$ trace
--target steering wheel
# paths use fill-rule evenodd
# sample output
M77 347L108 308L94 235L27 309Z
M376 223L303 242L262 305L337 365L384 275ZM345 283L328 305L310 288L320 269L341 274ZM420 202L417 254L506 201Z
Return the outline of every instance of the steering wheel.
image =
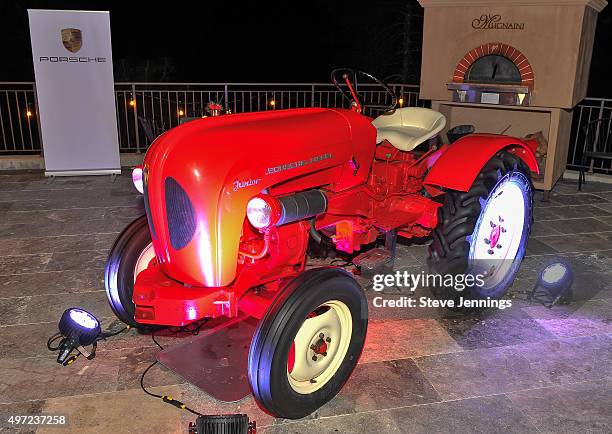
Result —
M364 77L381 86L391 97L391 104L367 104L367 107L381 109L387 111L395 109L397 105L397 97L394 91L385 83L377 78L366 72L349 68L338 68L331 72L331 81L341 94L358 112L362 112L366 104L362 105L359 99L358 88L358 77ZM346 89L341 88L341 83L346 85ZM342 80L337 80L339 76Z

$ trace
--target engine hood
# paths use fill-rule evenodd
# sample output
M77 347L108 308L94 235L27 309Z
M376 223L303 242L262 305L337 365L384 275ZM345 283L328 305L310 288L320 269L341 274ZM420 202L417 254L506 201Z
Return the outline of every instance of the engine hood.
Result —
M338 183L340 189L351 187L353 182L342 182L350 170L355 183L364 180L369 170L369 163L356 170L348 165L353 156L363 154L364 149L373 154L376 132L366 117L347 110L313 108L219 116L190 122L168 131L155 140L147 152L144 162L145 202L155 250L163 271L175 280L196 286L219 287L228 285L235 279L240 236L246 213L246 203L261 191L285 181L314 172L326 174L324 181L318 176L319 185Z

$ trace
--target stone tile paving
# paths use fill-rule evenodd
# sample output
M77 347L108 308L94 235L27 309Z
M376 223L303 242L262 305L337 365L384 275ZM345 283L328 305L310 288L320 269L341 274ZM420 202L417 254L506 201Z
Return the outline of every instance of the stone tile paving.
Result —
M359 277L370 302L371 323L364 353L356 370L340 394L318 411L301 421L277 420L262 412L250 396L237 403L219 403L165 368L155 366L147 377L147 385L158 393L167 393L185 401L202 413L249 413L264 433L336 432L612 432L612 185L588 183L580 194L574 182L560 182L547 203L537 193L533 233L524 263L510 292L513 307L463 316L434 307L414 309L386 309L373 307L372 281ZM69 415L71 432L142 432L153 433L184 432L192 416L145 395L139 390L138 379L157 351L149 336L132 331L101 344L98 356L92 361L81 360L69 368L60 367L46 348L46 338L56 331L56 322L63 309L77 304L92 310L109 327L119 326L107 304L102 281L105 256L119 231L143 212L142 200L133 188L128 174L118 177L81 177L50 180L36 172L0 173L0 414L60 413ZM531 289L543 264L558 256L570 261L576 274L573 303L548 309L524 300L524 292ZM395 269L419 272L424 269L427 240L399 244ZM162 336L158 339L168 346L181 341L180 337ZM394 288L385 291L385 298L398 298L405 294ZM417 289L415 296L428 295L426 289Z

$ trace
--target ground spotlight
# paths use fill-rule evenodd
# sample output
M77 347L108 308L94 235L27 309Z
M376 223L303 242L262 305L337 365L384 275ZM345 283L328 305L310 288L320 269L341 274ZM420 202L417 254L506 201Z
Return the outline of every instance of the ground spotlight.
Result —
M235 414L231 415L200 415L194 423L189 423L189 434L233 433L231 434L255 434L257 430L255 421L249 421L247 414Z
M565 304L571 302L572 293L571 288L573 283L574 277L571 267L567 262L557 259L545 265L541 270L538 280L535 285L531 294L530 298L541 301L546 307L550 308L555 304L560 302Z
M48 348L53 351L58 351L57 362L64 365L70 364L76 359L77 355L71 355L75 348L79 353L84 355L89 359L94 358L96 346L95 343L101 333L101 329L99 321L90 313L80 308L69 308L63 312L58 325L59 332L50 338L47 344ZM83 347L94 344L92 351L88 351ZM58 345L54 347L53 342L60 340Z
M59 321L58 326L59 332L55 334L48 340L47 346L50 351L58 351L57 362L65 366L73 363L80 354L90 360L94 358L97 346L97 341L116 335L126 330L127 327L115 332L103 332L99 321L93 314L81 308L73 307L64 311ZM84 348L91 345L90 351ZM72 353L76 350L75 354Z

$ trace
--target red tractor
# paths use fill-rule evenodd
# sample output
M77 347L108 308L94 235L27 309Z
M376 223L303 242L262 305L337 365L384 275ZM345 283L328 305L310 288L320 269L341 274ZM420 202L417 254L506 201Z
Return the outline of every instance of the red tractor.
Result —
M448 300L464 297L481 299L502 297L514 278L525 252L532 220L533 189L529 174L538 171L532 144L513 137L488 134L471 134L451 144L419 152L414 148L439 134L447 122L442 114L423 108L396 108L396 97L390 87L366 73L345 69L332 72L334 84L351 105L351 109L321 108L292 109L219 116L193 121L168 131L152 142L141 167L134 170L133 178L143 191L146 215L133 222L120 234L109 255L105 275L106 290L111 307L119 319L136 328L158 325L182 326L205 318L232 317L247 314L259 320L250 348L248 364L251 389L260 406L274 416L293 419L307 416L336 395L353 371L363 349L368 321L368 304L362 289L349 272L331 266L305 270L308 243L327 245L351 255L368 249L384 236L391 245L396 238L433 236L428 263L438 273L456 275L470 272L477 260L486 264L484 284L459 291L453 288L436 288L436 296ZM372 79L390 94L391 102L375 120L365 116L356 83L356 77Z

